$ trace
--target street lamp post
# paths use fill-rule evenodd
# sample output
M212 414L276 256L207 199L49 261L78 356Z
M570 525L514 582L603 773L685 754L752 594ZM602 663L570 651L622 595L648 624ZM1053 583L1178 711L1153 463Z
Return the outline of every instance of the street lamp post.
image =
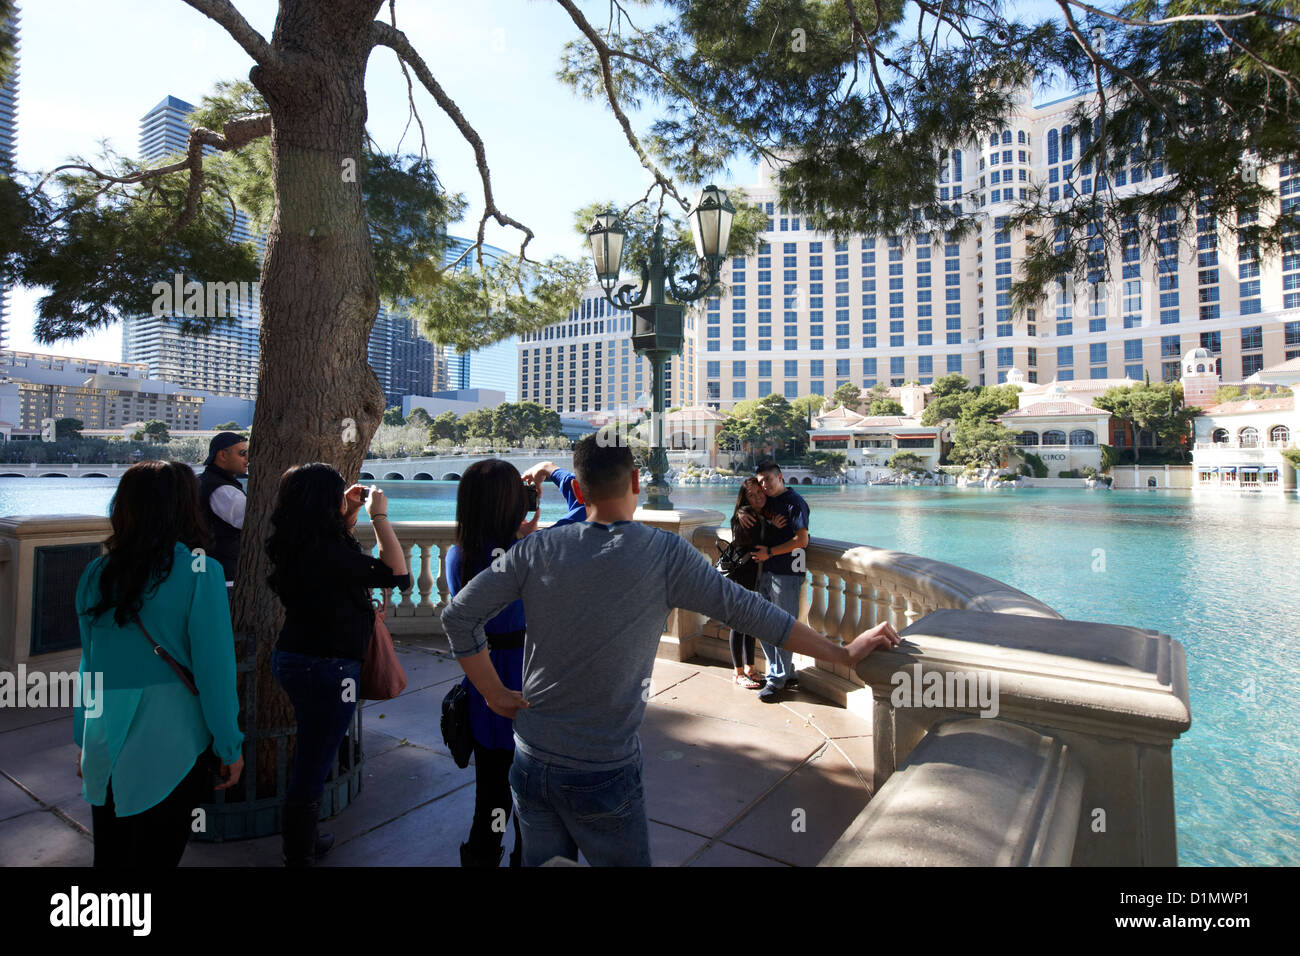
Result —
M673 275L675 263L665 260L662 224L657 222L648 262L641 262L641 284L639 290L631 283L619 284L626 233L613 209L598 215L588 231L598 280L604 290L606 300L617 309L633 312L632 343L637 356L646 356L652 363L652 447L649 461L652 477L646 489L645 508L653 510L672 510L669 484L665 477L668 465L663 433L665 402L664 365L669 357L682 351L684 305L667 303L665 287L677 303L689 303L705 297L715 285L727 252L734 210L724 191L709 185L700 192L690 216L698 260L695 272L681 277L681 286ZM649 292L650 304L642 305Z

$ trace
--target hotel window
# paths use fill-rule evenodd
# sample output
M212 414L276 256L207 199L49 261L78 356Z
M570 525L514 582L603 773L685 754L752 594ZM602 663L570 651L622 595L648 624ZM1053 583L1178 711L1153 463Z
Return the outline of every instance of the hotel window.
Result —
M746 389L745 387L746 383L742 381L733 382L733 399L744 399L746 396Z
M1241 347L1243 351L1262 349L1262 327L1257 326L1241 329Z
M1057 349L1057 365L1061 367L1070 367L1074 364L1073 351L1073 346L1059 346Z
M784 397L789 400L794 399L798 397L798 383L796 382L788 381L784 383Z
M1142 340L1126 340L1124 343L1124 357L1126 361L1141 361L1143 352ZM1102 360L1104 361L1104 344L1103 347L1103 356Z

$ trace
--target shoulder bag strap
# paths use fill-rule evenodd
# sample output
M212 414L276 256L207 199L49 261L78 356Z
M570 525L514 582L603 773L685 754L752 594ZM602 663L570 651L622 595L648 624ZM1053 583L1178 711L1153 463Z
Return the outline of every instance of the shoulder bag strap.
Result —
M155 654L166 662L193 695L198 696L199 692L190 673L184 668L164 649L153 639L137 615L136 623L152 646Z

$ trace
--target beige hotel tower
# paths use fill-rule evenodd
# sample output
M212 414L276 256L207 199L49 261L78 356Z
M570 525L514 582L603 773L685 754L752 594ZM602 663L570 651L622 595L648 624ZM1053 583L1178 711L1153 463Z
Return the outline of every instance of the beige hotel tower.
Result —
M721 409L775 392L788 398L833 392L841 383L899 385L959 372L975 384L997 384L1017 367L1031 384L1088 379L1177 380L1182 355L1198 347L1212 353L1223 381L1236 381L1300 355L1300 255L1262 255L1208 218L1160 223L1155 250L1134 233L1109 250L1110 274L1105 283L1051 290L1036 307L1013 311L1009 291L1025 249L1025 232L1004 227L1016 201L1040 184L1051 201L1094 188L1094 169L1078 160L1083 141L1072 123L1078 96L1032 106L1026 93L1006 128L947 155L938 198L981 211L980 228L960 242L937 232L917 238L858 236L837 244L831 236L811 231L800 211L781 207L769 165L761 167L759 184L742 189L769 216L759 251L724 266L725 296L709 298L689 312L684 369L673 359L668 405L700 403ZM648 362L625 362L630 332L624 316L598 316L600 305L583 303L593 316L558 324L520 347L521 396L562 412L613 410L649 388ZM1260 183L1276 189L1283 210L1300 201L1300 161L1260 168ZM1112 171L1112 187L1120 194L1159 183L1166 172L1158 162Z

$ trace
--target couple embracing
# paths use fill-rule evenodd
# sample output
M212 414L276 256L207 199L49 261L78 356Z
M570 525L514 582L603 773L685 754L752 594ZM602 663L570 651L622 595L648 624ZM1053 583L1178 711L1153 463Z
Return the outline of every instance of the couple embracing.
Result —
M797 619L799 611L799 597L804 580L804 555L809 542L809 506L803 497L785 485L780 468L774 460L759 461L754 476L743 481L730 524L736 552L745 556L740 562L724 566L724 574L748 590L757 590L762 596ZM765 679L754 669L755 636L731 630L730 648L736 683L746 688L759 690L759 701L776 703L782 691L798 685L790 650L766 641L761 642L768 664Z

